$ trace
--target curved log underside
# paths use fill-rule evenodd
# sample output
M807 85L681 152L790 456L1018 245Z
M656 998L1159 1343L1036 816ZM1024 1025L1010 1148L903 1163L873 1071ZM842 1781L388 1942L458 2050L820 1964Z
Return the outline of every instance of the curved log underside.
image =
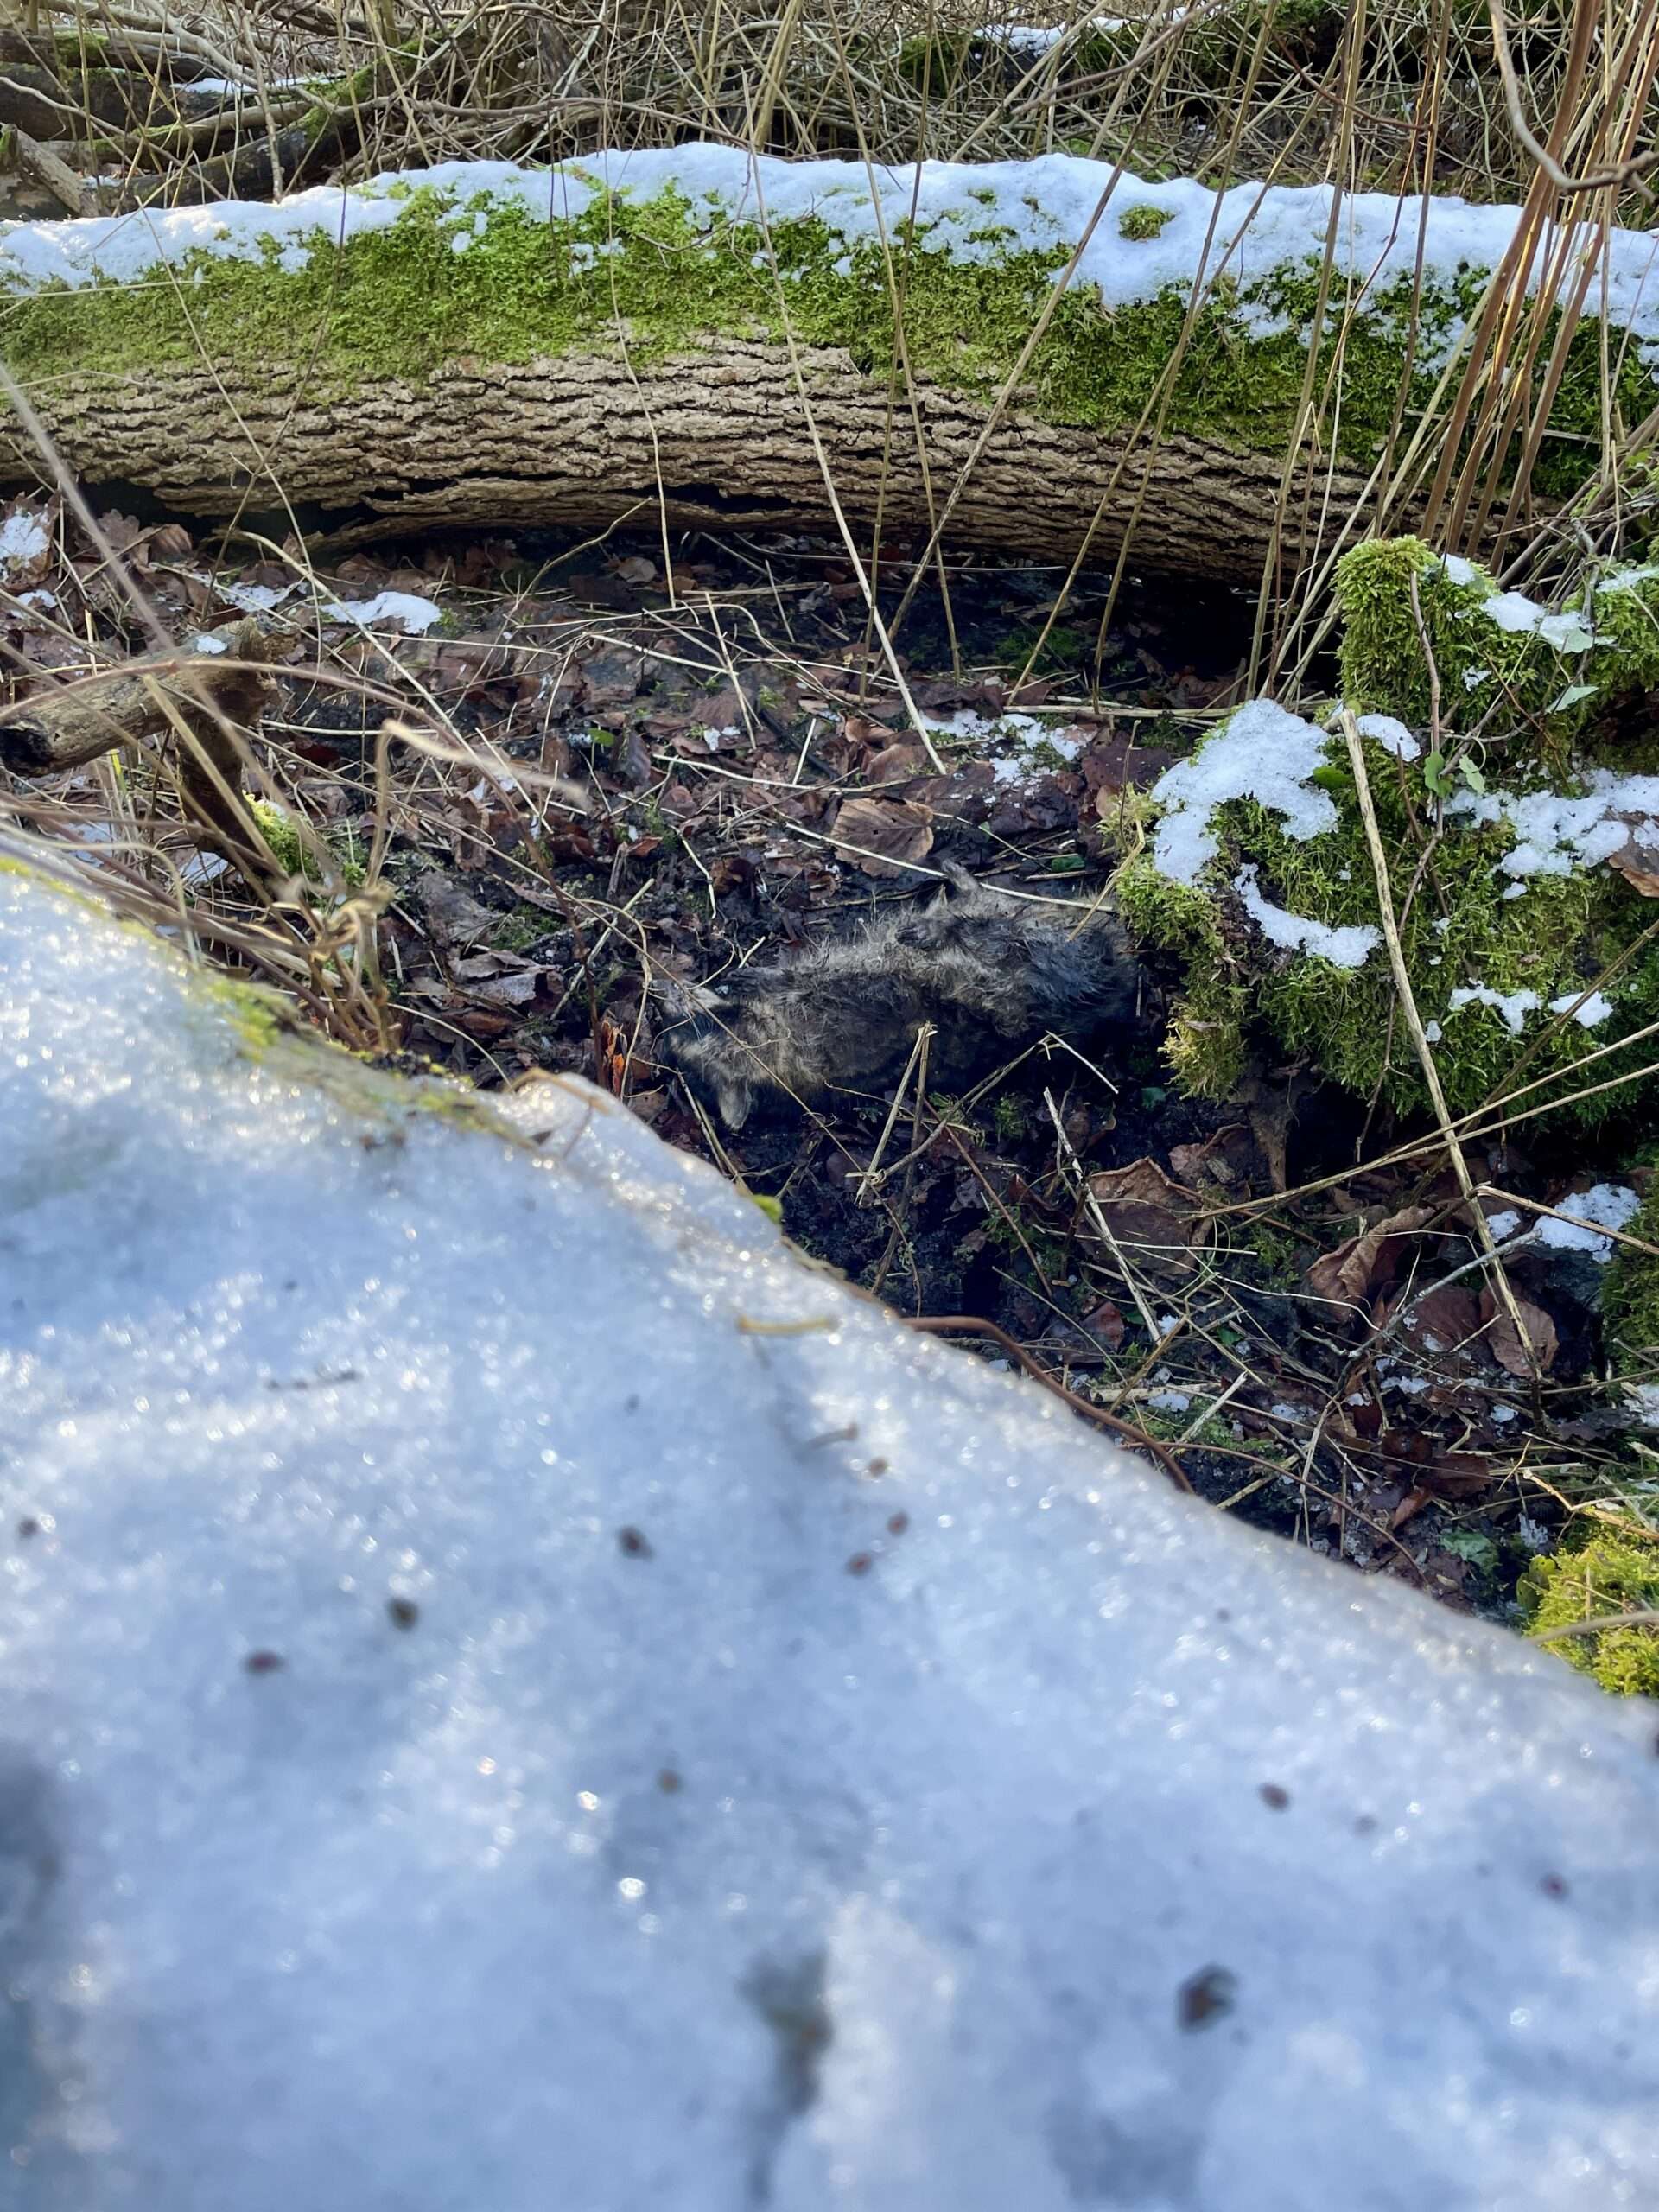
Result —
M250 518L296 509L353 523L355 537L444 526L644 524L734 530L833 526L827 476L850 524L924 539L971 464L944 533L952 543L1068 561L1086 541L1095 566L1112 559L1132 527L1135 558L1152 569L1247 584L1259 582L1271 549L1292 566L1352 525L1364 480L1319 461L1312 497L1303 458L1286 500L1284 457L1167 433L1160 440L1055 423L1012 406L973 460L989 410L938 384L918 383L914 403L857 369L845 352L725 340L631 372L613 353L573 352L512 367L455 361L420 384L389 379L321 394L292 364L216 361L210 366L161 365L134 377L72 373L55 379L41 406L61 459L85 482L137 487L168 512L196 518ZM0 476L16 484L46 474L46 462L14 427L0 428Z

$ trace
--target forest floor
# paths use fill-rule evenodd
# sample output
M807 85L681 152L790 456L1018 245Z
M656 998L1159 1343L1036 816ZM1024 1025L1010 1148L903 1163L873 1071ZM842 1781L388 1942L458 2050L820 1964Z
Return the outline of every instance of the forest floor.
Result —
M658 984L705 985L932 892L944 866L1059 900L1097 895L1136 831L1136 798L1214 722L1248 647L1253 607L1243 595L1130 578L1102 636L1104 581L1083 580L1019 690L1061 578L1045 568L957 564L909 611L897 652L947 772L931 762L901 707L850 563L821 541L435 539L300 573L289 558L220 573L179 524L151 528L104 515L104 551L65 529L9 562L0 639L16 672L83 666L87 635L143 645L137 601L182 643L253 607L293 640L258 746L261 772L298 835L289 900L263 910L151 808L156 788L105 759L29 810L40 828L113 846L118 866L183 868L184 897L326 959L329 934L368 914L387 997L379 1045L392 1065L457 1075L486 1090L549 1071L586 1075L753 1194L799 1245L911 1317L969 1317L992 1325L1072 1396L1171 1447L1193 1487L1222 1510L1471 1609L1510 1617L1518 1578L1576 1507L1657 1469L1607 1390L1596 1313L1608 1242L1544 1216L1508 1260L1544 1370L1535 1380L1511 1327L1484 1306L1450 1177L1387 1158L1405 1131L1385 1113L1264 1058L1230 1100L1196 1101L1173 1087L1160 1053L1159 976L1148 974L1144 1035L1106 1065L1054 1042L1032 1046L961 1097L925 1088L728 1129L652 1050L664 1014ZM1642 1181L1615 1127L1592 1158L1543 1124L1471 1162L1493 1188L1554 1207L1596 1185ZM909 573L897 556L878 597L891 620Z

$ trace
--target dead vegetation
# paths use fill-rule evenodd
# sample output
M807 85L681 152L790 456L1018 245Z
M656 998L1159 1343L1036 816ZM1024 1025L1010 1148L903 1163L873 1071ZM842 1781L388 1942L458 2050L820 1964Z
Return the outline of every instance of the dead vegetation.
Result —
M1306 1068L1258 1058L1220 1105L1182 1096L1162 1058L1157 961L1114 1024L1066 1024L1046 1000L986 1057L950 1055L935 1006L907 1003L877 1058L772 1116L721 1113L671 1037L696 992L752 1006L761 972L810 978L829 947L892 938L924 893L961 872L1020 895L1053 931L1108 910L1112 872L1139 838L1139 797L1246 686L1313 696L1331 683L1328 563L1249 593L1143 577L1132 549L1071 572L891 537L443 535L371 550L145 521L62 486L16 510L1 545L0 633L14 704L0 720L10 820L83 859L121 905L242 976L270 985L353 1050L495 1086L560 1070L601 1083L672 1143L709 1158L804 1246L913 1319L1032 1366L1117 1430L1147 1440L1214 1505L1461 1603L1503 1612L1530 1562L1577 1519L1655 1528L1655 1456L1611 1389L1599 1306L1606 1252L1652 1248L1573 1209L1611 1175L1645 1188L1649 1127L1632 1113L1605 1126L1592 1160L1557 1116L1511 1126L1501 1105L1460 1137L1314 1085ZM1523 200L1530 219L1652 219L1643 168L1658 43L1651 3L1487 13L1441 0L1381 10L1206 5L1104 35L1082 16L1047 47L1022 46L997 16L813 8L323 8L37 10L10 33L0 88L17 166L60 206L136 208L484 155L526 160L697 135L793 154L1007 159L1071 149L1140 170ZM1510 576L1550 588L1649 528L1652 428L1606 411L1594 483L1567 512L1529 496L1526 467L1561 362L1508 271L1432 424L1406 426L1379 466L1454 545L1499 498ZM1319 499L1324 392L1311 389L1284 502ZM801 1091L757 1032L762 1089Z

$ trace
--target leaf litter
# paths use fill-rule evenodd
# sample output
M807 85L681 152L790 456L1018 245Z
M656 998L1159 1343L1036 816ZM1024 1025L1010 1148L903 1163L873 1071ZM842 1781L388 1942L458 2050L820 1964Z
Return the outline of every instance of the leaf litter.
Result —
M1104 579L1080 578L1040 679L1013 690L1060 576L1032 569L954 575L950 610L922 595L899 645L927 741L895 695L845 559L823 543L683 541L666 575L658 546L477 537L347 556L317 575L292 544L231 569L184 531L105 513L94 545L38 499L0 519L0 632L13 697L86 665L89 634L108 656L148 648L147 620L182 639L248 610L288 640L277 701L253 748L259 782L340 863L302 911L257 912L232 870L185 891L208 950L237 967L281 936L296 974L371 936L382 1058L494 1087L540 1073L586 1075L776 1211L796 1242L909 1317L979 1317L1065 1389L1177 1452L1190 1481L1217 1505L1319 1549L1499 1617L1547 1531L1608 1494L1644 1516L1651 1474L1605 1405L1598 1307L1601 1268L1645 1178L1612 1160L1598 1181L1541 1133L1470 1153L1478 1183L1541 1210L1483 1201L1510 1277L1511 1306L1494 1295L1462 1194L1411 1160L1386 1166L1388 1129L1299 1067L1250 1066L1230 1102L1200 1102L1172 1088L1160 1054L1160 977L1148 971L1141 1033L1106 1065L1053 1039L1023 1044L958 1096L942 1092L920 1053L893 1091L725 1129L656 1047L674 993L713 1004L728 982L881 919L957 870L1029 898L1098 899L1141 797L1187 757L1225 699L1250 618L1243 600L1128 583L1100 639ZM106 763L8 801L16 815L152 891L189 843L162 778L111 783ZM1645 893L1659 863L1635 842L1614 861ZM1593 1206L1574 1237L1572 1191Z

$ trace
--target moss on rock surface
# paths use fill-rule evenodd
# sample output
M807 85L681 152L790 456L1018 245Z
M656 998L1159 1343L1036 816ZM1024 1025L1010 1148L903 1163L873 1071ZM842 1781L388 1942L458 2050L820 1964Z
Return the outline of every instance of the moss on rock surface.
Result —
M1599 1530L1580 1545L1533 1562L1521 1587L1535 1630L1560 1628L1606 1616L1659 1610L1659 1541ZM1649 1625L1631 1625L1554 1639L1548 1648L1614 1694L1659 1696L1659 1632Z
M1571 760L1573 740L1599 704L1650 681L1659 569L1604 583L1589 608L1551 613L1508 595L1506 627L1487 612L1497 587L1468 563L1446 563L1414 539L1366 545L1347 557L1340 582L1349 622L1342 657L1350 701L1363 715L1398 718L1370 725L1363 748L1408 969L1450 1107L1463 1113L1503 1092L1523 1062L1529 1107L1633 1072L1646 1058L1641 1046L1605 1052L1659 1018L1659 948L1637 949L1601 990L1598 982L1650 925L1655 910L1617 870L1588 862L1572 844L1522 855L1592 783ZM1339 1084L1408 1110L1429 1103L1380 938L1376 885L1345 746L1333 732L1307 784L1329 824L1312 833L1254 795L1218 799L1206 818L1214 849L1192 882L1170 880L1153 845L1129 859L1117 879L1125 915L1141 938L1178 957L1185 976L1166 1050L1174 1071L1190 1089L1221 1096L1236 1079L1252 1026ZM1259 897L1328 944L1325 931L1371 931L1374 949L1351 965L1273 941L1249 911ZM1482 748L1460 754L1444 729L1448 714L1480 688L1491 699ZM1440 675L1444 753L1431 753L1426 733L1429 689L1416 614L1432 639ZM1604 1087L1571 1105L1580 1120L1593 1122L1628 1104L1629 1092ZM1597 1052L1595 1074L1575 1083L1573 1071ZM1532 828L1531 802L1543 806L1546 830Z
M1510 721L1543 726L1559 747L1588 724L1599 707L1623 691L1659 684L1659 565L1611 570L1594 590L1552 612L1526 613L1529 602L1501 588L1484 569L1467 560L1445 559L1420 540L1408 536L1355 547L1338 565L1337 590L1344 624L1341 660L1345 697L1358 713L1382 712L1421 728L1430 717L1433 684L1422 640L1427 638L1439 677L1440 726L1447 734L1474 729L1497 710Z

